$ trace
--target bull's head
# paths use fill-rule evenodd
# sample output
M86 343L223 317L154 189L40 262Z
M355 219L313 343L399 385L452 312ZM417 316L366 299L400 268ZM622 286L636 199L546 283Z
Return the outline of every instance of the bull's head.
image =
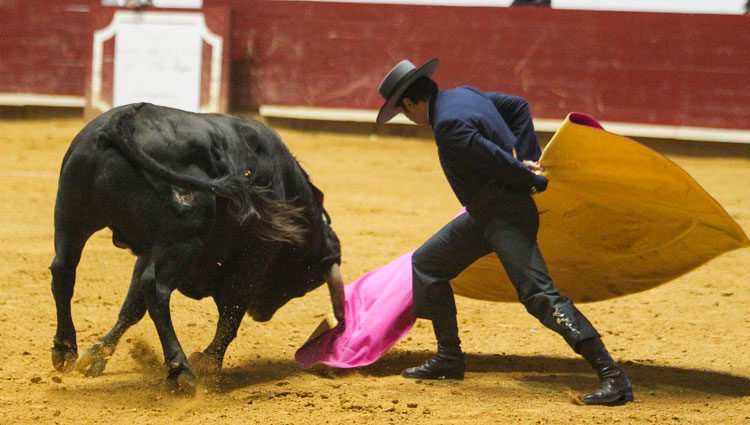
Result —
M344 285L339 266L341 255L340 243L337 236L328 223L321 221L322 227L317 228L319 234L311 238L305 246L287 246L270 268L270 272L255 294L248 307L248 312L254 320L262 322L270 320L276 311L293 298L299 297L327 282L331 298L333 310L338 320L344 320Z

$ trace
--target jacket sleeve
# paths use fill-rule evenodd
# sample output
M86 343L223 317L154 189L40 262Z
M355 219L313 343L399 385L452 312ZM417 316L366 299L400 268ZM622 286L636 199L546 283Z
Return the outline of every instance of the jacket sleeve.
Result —
M435 138L440 149L457 157L465 158L468 164L472 163L471 158L485 157L490 156L496 165L490 170L481 170L495 175L499 181L507 185L513 190L523 193L529 193L535 182L535 175L522 162L487 139L473 126L463 120L454 120L441 123L435 130Z
M490 92L486 94L493 103L504 120L517 139L515 149L518 156L522 160L527 160L538 161L541 155L541 151L534 128L529 106L527 101L520 97L498 92Z

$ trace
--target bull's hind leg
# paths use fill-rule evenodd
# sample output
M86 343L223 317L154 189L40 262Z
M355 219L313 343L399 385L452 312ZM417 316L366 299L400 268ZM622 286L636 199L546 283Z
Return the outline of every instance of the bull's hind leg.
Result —
M125 332L143 318L146 312L146 304L138 283L144 270L147 261L140 256L136 262L128 293L119 313L118 319L112 330L100 339L91 347L83 352L76 364L75 369L87 376L98 376L102 374L120 339Z
M72 318L70 305L74 290L76 275L76 268L79 263L84 245L93 232L89 231L82 231L76 226L61 227L56 222L55 239L55 257L50 267L52 278L51 287L56 304L57 318L57 328L51 351L52 364L58 371L67 372L72 369L78 357L76 331Z

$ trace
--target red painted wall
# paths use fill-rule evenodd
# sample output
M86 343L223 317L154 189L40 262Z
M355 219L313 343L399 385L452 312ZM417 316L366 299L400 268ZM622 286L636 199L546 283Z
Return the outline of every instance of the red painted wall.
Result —
M84 92L84 80L87 64L84 59L90 56L88 37L89 32L87 11L89 1L0 0L0 93L29 93L82 96Z
M248 109L264 104L377 109L381 102L376 89L385 73L403 57L418 64L436 56L442 60L435 78L442 87L470 84L485 89L512 92L528 98L537 117L562 119L569 110L584 111L604 121L744 129L750 129L750 30L750 15L710 15L558 10L542 8L477 8L341 3L280 2L265 0L205 0L205 5L230 7L232 19L231 103L234 109ZM64 11L72 2L61 1L53 7L40 0L0 0L0 75L0 92L25 92L83 94L84 62L80 60L85 14ZM13 58L10 77L4 72L7 54ZM16 17L6 20L6 10L11 10ZM35 69L31 76L23 74L24 69ZM58 40L61 35L66 41L64 50ZM57 18L66 12L69 22ZM52 56L51 65L41 64ZM33 31L24 21L33 21ZM13 24L6 33L6 21Z

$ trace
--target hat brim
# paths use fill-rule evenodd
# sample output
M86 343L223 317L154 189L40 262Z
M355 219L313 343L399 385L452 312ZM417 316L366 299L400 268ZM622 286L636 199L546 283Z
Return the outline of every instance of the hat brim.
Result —
M396 103L407 88L417 79L423 76L430 77L434 74L437 68L439 61L436 57L408 74L399 83L395 90L390 95L379 111L376 121L378 123L384 123L390 120L398 114L396 107Z

